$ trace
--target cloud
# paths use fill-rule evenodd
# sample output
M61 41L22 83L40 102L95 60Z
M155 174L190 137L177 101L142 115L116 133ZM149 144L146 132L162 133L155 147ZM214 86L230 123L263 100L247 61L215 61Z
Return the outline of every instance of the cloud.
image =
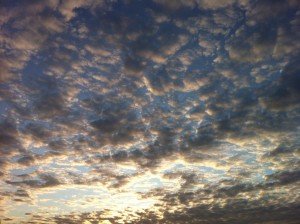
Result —
M242 29L238 33L237 41L229 47L228 48L230 58L237 61L255 63L267 57L271 57L276 41L276 29L273 27L265 27L259 24L255 27L254 31L246 27ZM243 36L246 37L247 35L247 39L243 38Z
M298 32L291 34L287 34L281 26L286 26L291 27L286 22L287 11L293 8L298 8L298 4L293 1L282 2L278 1L270 3L270 1L261 1L253 6L253 8L246 13L247 19L247 23L238 30L236 32L237 39L227 45L230 58L235 61L244 62L256 63L263 60L266 57L276 57L285 55L284 51L290 51L288 45L282 42L282 35L285 35L284 40L293 39L295 35L298 35ZM266 27L267 22L274 22L274 26L270 26ZM285 45L285 50L283 50L280 46ZM246 37L248 38L242 38L242 36ZM277 54L278 50L281 52Z
M296 1L262 1L256 2L244 0L221 1L96 1L76 1L64 2L56 1L11 3L5 0L0 15L1 66L0 110L1 114L0 153L1 209L7 208L0 218L9 222L48 223L141 223L201 223L296 223L299 204L297 194L299 155L298 125L299 97L298 23L299 5Z
M57 7L58 1L46 1L42 3L35 2L33 3L22 3L18 6L11 4L5 4L1 9L2 11L6 11L5 16L2 17L2 24L5 24L0 34L1 38L0 39L1 43L4 47L1 53L2 64L3 68L0 75L2 81L7 81L18 78L17 74L24 68L31 57L37 53L47 41L48 37L64 31L64 23L55 17L51 17L50 15L43 14L44 9L53 10ZM10 27L14 29L14 33L10 28Z
M278 157L282 156L286 154L290 154L291 153L296 152L298 151L297 146L298 145L288 145L282 144L278 146L273 150L266 155L266 157Z
M35 161L34 157L31 155L26 155L24 156L19 159L18 160L17 162L23 165L29 166L31 164Z
M295 7L296 9L299 5L298 1L290 0L285 2L277 1L264 0L264 1L257 2L253 7L252 9L247 12L247 16L249 16L248 23L252 25L263 21L270 20L277 18L282 19L281 16L284 16L288 14L286 12L290 9Z
M102 7L104 5L104 1L100 0L100 1L95 2L88 0L89 1L79 0L74 0L76 1L68 2L64 2L60 3L58 7L57 7L59 12L63 15L66 21L69 21L76 16L76 9L83 8L88 8L92 10L93 11L98 8Z
M3 158L12 154L17 151L20 146L19 147L18 133L16 125L13 119L6 119L1 121L0 143L0 153Z
M23 198L30 198L30 194L25 190L21 189L19 189L15 192L15 196Z
M34 188L40 188L49 187L53 187L61 184L61 182L51 174L41 174L37 177L39 178L38 180L34 179L27 179L20 181L13 181L15 180L9 181L5 181L9 184L19 186L26 186Z
M283 185L292 184L299 181L300 177L300 173L299 170L294 170L296 171L288 171L278 172L268 176L267 179L275 182L275 184Z
M201 9L205 9L216 10L220 8L222 8L230 6L236 3L241 4L239 5L244 6L248 4L248 0L244 0L236 1L237 0L224 1L220 2L215 0L192 0L184 1L180 0L176 1L166 0L160 1L154 0L154 2L163 6L170 10L179 10L185 8L192 9L196 7L197 6Z
M298 85L299 81L299 68L298 64L297 59L295 60L291 59L293 60L287 64L282 71L280 79L275 91L269 96L269 102L266 101L266 105L271 108L284 110L283 109L291 107L297 107L300 99L298 98L300 89Z

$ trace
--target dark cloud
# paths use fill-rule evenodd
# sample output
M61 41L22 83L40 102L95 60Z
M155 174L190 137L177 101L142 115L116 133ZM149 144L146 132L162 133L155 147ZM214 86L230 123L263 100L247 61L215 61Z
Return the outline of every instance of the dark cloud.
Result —
M14 143L15 143L16 139L15 140L14 136L17 132L16 128L13 124L6 121L5 121L1 124L1 128L3 133L1 133L1 144L4 145L8 145Z
M253 5L253 9L249 11L248 16L250 16L249 21L254 23L254 22L258 23L263 22L268 22L274 20L279 21L284 19L284 17L289 15L288 12L289 10L293 11L298 8L296 7L300 4L296 1L289 1L283 2L278 0L274 1L268 0L265 0L257 2Z
M125 59L124 64L124 68L127 75L134 76L138 76L139 72L143 71L144 67L143 62L141 58L132 56L129 56Z
M222 207L209 208L209 206L201 205L191 208L184 209L183 211L177 212L163 211L163 217L157 215L154 211L146 210L139 212L139 216L133 221L136 223L194 223L228 223L240 223L241 221L245 223L263 223L267 221L280 222L285 222L289 224L295 224L298 217L297 212L299 205L289 205L278 208L271 206L266 207L250 205L244 200L238 200L227 205L221 208ZM84 213L76 218L73 216L61 216L55 217L56 223L64 222L65 223L74 223L80 221L88 221L96 223L100 221L109 220L112 222L117 222L122 220L122 216L115 216L112 218L107 218L99 212L97 214L93 213ZM248 205L253 207L251 209L247 209ZM130 223L130 221L125 221L125 223ZM254 215L259 213L260 216ZM91 218L96 216L98 218Z
M20 189L16 191L15 194L16 196L21 197L30 197L30 196L26 190Z
M223 205L202 204L201 201L212 200L211 195L215 188L211 186L196 192L183 192L176 194L166 194L163 199L167 208L171 208L176 206L180 206L178 211L171 212L165 209L163 213L163 218L151 215L151 211L145 211L141 219L141 223L149 217L153 218L152 222L163 223L167 222L182 223L229 223L240 223L241 221L247 223L257 223L284 221L288 223L296 223L297 215L296 211L299 207L299 204L295 203L290 203L278 208L278 205L271 204L267 206L261 204L266 204L267 198L266 198L253 202L247 201L249 200L235 198L237 194L241 192L252 191L253 187L246 185L240 184L230 188L226 192L222 189L217 191L227 194L226 195L218 194L214 195L215 199L222 197L227 198ZM195 201L197 205L187 207L188 204L192 204ZM260 216L253 216L253 214L260 214ZM269 214L273 214L272 218L269 217ZM159 190L156 194L160 194Z
M298 151L299 151L299 146L297 145L288 145L282 144L280 145L270 152L266 154L266 157L279 157L286 154L292 153Z
M62 151L66 149L67 147L67 142L63 140L55 140L50 142L48 143L50 144L48 144L51 149L55 151Z
M28 123L25 127L24 133L32 135L36 140L48 140L51 135L49 131L44 125L36 123Z
M35 159L32 155L26 155L22 156L19 160L18 158L17 162L23 165L29 166L30 164L34 163Z
M267 179L281 185L291 184L295 182L299 182L300 178L300 171L298 170L294 170L296 171L288 171L278 172L271 175L269 175Z
M63 110L63 99L61 95L57 93L47 93L43 95L36 101L36 102L34 106L36 112L40 113L43 116L48 116L46 117L52 116L56 116L62 114Z
M0 152L3 156L5 155L9 155L19 147L18 144L19 142L18 137L18 133L16 125L13 119L6 119L1 121L0 142Z
M292 61L287 64L282 70L280 79L278 82L278 86L277 84L275 88L275 92L273 89L273 94L269 96L268 100L266 100L266 104L271 108L277 109L284 110L292 106L293 107L298 107L300 101L299 97L300 87L298 83L299 83L300 77L300 72L299 61L298 59L294 60L292 58Z
M9 184L19 186L26 186L34 188L40 188L53 187L61 184L61 183L56 177L51 174L40 174L38 177L38 179L26 179L19 181L12 180L6 181Z
M58 85L58 81L52 78L53 77L42 76L42 77L29 85L33 88L37 88L39 89L39 93L38 94L33 96L35 99L33 105L33 113L37 113L42 117L48 118L50 117L57 116L61 116L65 114L66 114L66 108L64 103L65 101L63 96L63 92L60 89Z
M92 126L102 132L107 133L113 133L111 132L118 130L116 129L119 125L120 127L120 120L114 117L109 117L105 118L101 118L95 121L91 122L91 126Z

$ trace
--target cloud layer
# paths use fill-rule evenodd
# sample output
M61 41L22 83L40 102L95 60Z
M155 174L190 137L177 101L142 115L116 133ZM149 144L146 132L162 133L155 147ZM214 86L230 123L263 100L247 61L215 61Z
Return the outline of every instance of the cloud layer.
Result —
M209 1L204 0L124 1L14 1L0 3L0 67L0 184L0 219L5 223L209 223L297 223L299 219L300 144L299 140L300 110L300 69L299 65L300 45L300 5L297 0L279 1L251 1L247 0Z

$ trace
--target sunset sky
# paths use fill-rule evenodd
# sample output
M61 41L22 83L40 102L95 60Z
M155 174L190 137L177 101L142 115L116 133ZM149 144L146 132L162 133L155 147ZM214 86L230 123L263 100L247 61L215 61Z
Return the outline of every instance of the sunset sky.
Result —
M3 224L156 224L298 224L300 219L300 0L64 0L0 0L0 219Z

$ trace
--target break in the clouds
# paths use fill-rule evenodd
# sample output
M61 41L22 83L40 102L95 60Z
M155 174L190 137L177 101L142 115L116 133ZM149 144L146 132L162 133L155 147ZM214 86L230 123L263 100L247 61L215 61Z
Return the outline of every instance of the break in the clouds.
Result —
M0 3L0 179L0 220L4 223L167 223L276 223L297 224L300 219L300 65L300 5L298 0L275 1L271 0L161 0L145 1L121 0L77 1L57 0L37 1L5 0Z

